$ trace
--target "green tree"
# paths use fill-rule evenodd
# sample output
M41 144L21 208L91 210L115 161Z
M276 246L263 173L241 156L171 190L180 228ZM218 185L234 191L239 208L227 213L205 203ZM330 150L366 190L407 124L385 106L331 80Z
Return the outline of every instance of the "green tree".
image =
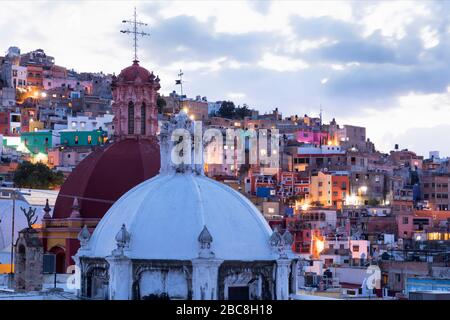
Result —
M248 116L251 116L251 111L248 107L248 106L244 104L241 108L241 106L238 106L235 110L235 117L239 119L243 119Z
M64 181L64 174L60 171L54 172L46 165L40 162L35 164L28 161L25 161L18 166L14 173L13 181L17 187L25 188L40 189L51 189L61 185Z
M223 101L219 110L217 114L220 117L231 119L235 117L235 106L233 102L231 101Z

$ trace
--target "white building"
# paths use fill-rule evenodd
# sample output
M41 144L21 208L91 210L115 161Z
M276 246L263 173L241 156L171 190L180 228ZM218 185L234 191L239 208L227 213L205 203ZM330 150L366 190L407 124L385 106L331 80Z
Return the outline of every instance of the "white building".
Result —
M348 252L348 254L343 254L346 256L348 255L353 261L354 264L365 263L370 257L370 241L366 240L349 239L343 240L334 240L326 239L324 246L325 249L332 249L330 250L325 250L328 254L331 250L344 250ZM332 263L341 264L339 263L343 261L333 261Z
M86 131L90 131L97 130L101 128L105 131L112 127L109 125L113 122L114 115L110 114L103 114L105 115L95 117L83 116L67 116L67 126L68 130ZM114 132L108 132L108 135L112 135Z
M250 201L232 188L204 176L203 165L184 161L177 165L170 161L170 155L175 145L171 140L172 130L186 128L192 134L192 123L184 112L161 129L161 170L159 175L140 184L129 191L114 204L102 219L91 237L86 227L78 234L82 246L74 258L81 271L80 297L117 300L142 299L192 299L197 300L258 299L288 299L289 295L296 292L297 259L290 249L294 238L288 231L282 235L276 231L272 231L262 215Z

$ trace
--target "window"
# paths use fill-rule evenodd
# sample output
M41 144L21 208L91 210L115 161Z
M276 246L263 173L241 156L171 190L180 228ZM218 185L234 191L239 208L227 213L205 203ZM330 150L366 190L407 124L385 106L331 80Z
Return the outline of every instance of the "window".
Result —
M141 110L141 134L144 135L145 135L146 131L146 107L145 103L142 103Z
M403 217L403 224L408 224L409 222L409 221L408 217Z
M359 252L359 245L353 245L352 250L354 252Z
M88 144L91 144L92 142L92 136L90 135L89 134L87 138Z
M395 274L396 280L397 282L401 282L401 274L397 274L399 273Z
M128 134L134 134L134 104L131 100L128 105Z
M77 136L75 136L75 144L78 144L79 140L79 137Z

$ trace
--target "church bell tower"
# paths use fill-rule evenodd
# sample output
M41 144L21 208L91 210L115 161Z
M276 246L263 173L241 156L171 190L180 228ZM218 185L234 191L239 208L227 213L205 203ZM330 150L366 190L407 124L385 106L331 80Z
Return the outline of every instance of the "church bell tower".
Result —
M137 21L136 9L134 10L134 20L124 20L121 22L132 25L132 29L121 30L122 33L134 35L134 57L132 65L122 70L118 77L114 76L111 85L113 98L114 126L115 136L120 139L130 137L137 137L141 138L150 137L155 137L157 132L158 126L157 116L158 112L157 105L158 91L160 88L159 78L149 71L139 65L137 54L137 35L144 36L149 34L138 30L138 26L145 26L148 24Z
M157 132L158 123L157 118L157 104L158 90L160 89L159 78L144 68L139 65L138 61L135 60L131 66L123 70L118 77L113 77L112 88L113 99L114 125L115 135L120 138L133 137L154 137Z

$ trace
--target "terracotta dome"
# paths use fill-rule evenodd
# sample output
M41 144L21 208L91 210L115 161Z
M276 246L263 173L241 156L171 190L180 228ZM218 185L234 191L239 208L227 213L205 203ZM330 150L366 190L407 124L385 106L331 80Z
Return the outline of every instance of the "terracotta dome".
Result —
M133 82L139 78L142 82L151 82L155 80L155 76L151 72L144 68L139 65L138 61L134 61L132 65L122 70L117 79L119 81L129 82Z
M160 157L159 146L156 139L126 139L106 146L93 152L76 166L63 185L56 201L53 218L60 219L68 218L72 212L74 197L78 197L81 218L88 218L101 219L116 200L129 190L140 183L158 174L160 166Z

